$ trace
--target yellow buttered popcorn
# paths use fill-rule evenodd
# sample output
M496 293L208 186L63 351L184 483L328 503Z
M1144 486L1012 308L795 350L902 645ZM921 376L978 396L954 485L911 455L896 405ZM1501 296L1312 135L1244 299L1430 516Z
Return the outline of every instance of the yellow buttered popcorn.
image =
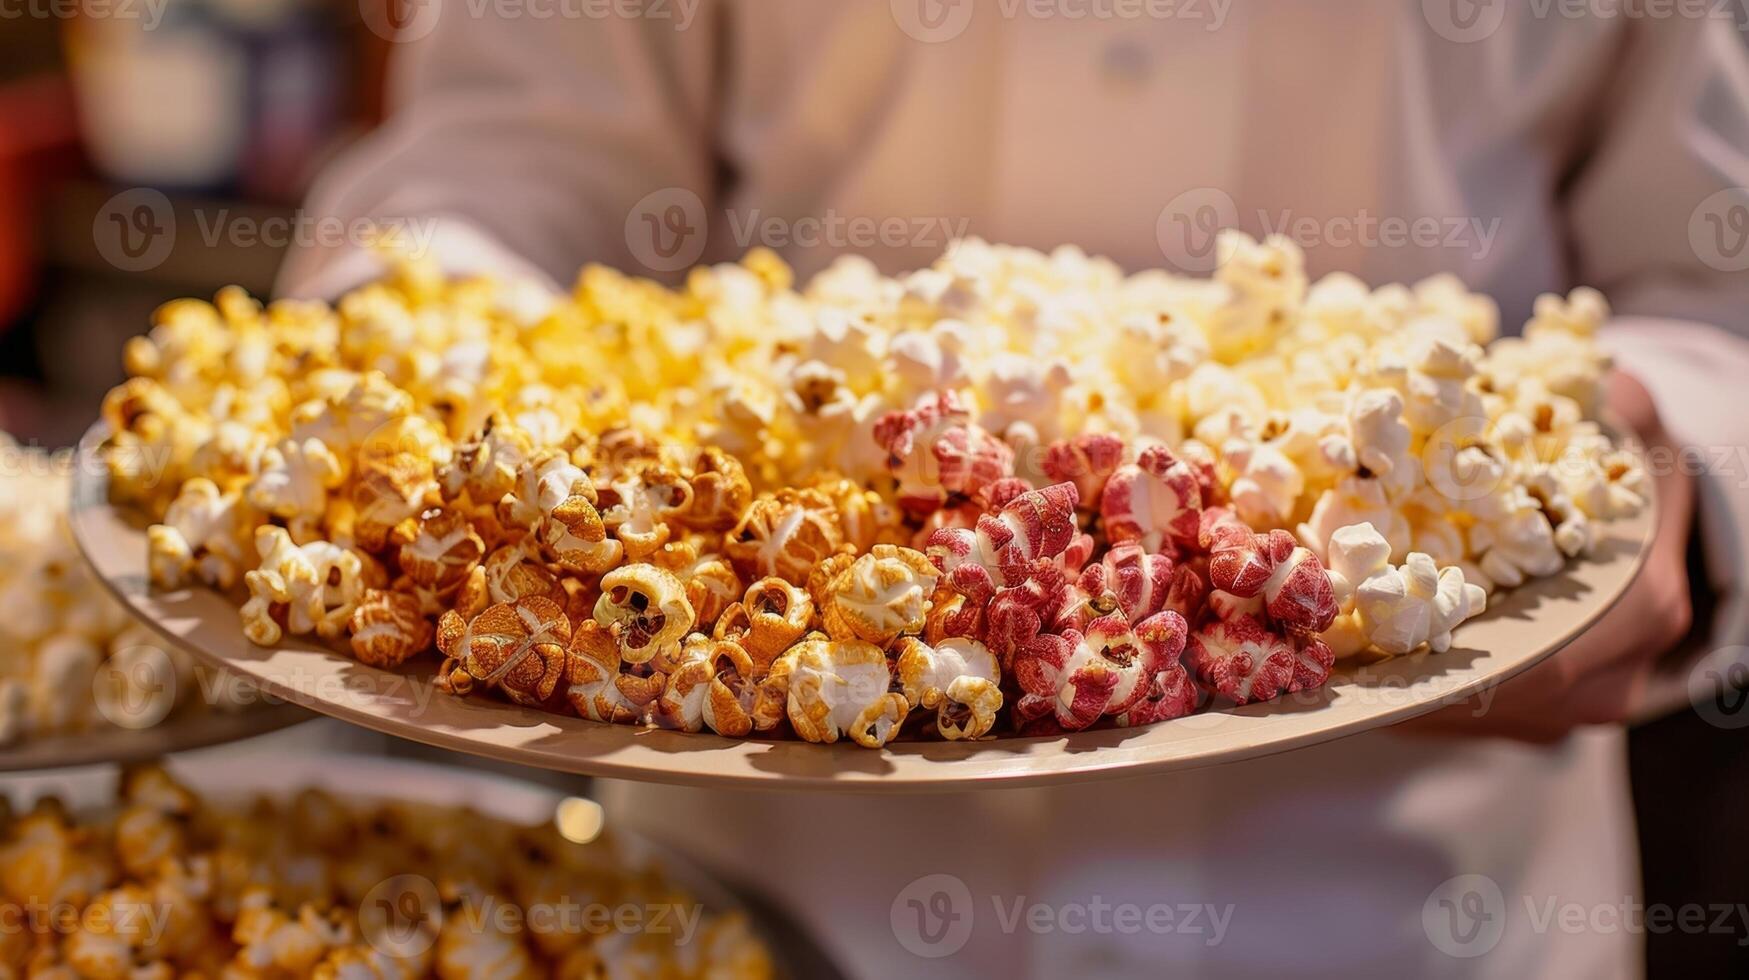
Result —
M657 861L621 845L610 829L581 844L565 837L557 813L554 826L519 826L466 809L393 801L351 801L314 789L250 801L207 801L156 766L124 771L114 808L73 816L50 797L0 826L0 905L15 913L0 944L0 973L19 976L67 976L75 979L195 976L292 980L296 978L473 978L481 976L620 976L769 978L775 974L771 952L741 912L707 906L667 877Z

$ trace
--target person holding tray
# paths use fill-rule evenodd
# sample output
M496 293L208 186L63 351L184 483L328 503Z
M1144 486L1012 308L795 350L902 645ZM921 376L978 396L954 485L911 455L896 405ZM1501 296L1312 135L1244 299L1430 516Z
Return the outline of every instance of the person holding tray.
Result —
M414 7L396 45L390 121L331 166L308 204L313 218L441 218L431 248L448 271L520 277L556 290L586 261L657 275L771 244L805 277L847 250L867 253L886 273L923 266L958 232L1038 247L1071 242L1133 270L1203 261L1221 224L1294 237L1316 273L1344 270L1376 284L1451 272L1499 301L1504 324L1523 323L1537 294L1594 284L1612 303L1610 409L1667 462L1683 447L1742 446L1749 357L1749 60L1731 22L1692 13L1655 19L1461 1L1177 5L1071 18L1073 4L763 0L620 9L599 17L539 18L520 8ZM1393 975L1586 977L1638 975L1641 935L1632 929L1556 929L1548 907L1612 908L1640 892L1621 723L1638 710L1659 659L1691 633L1695 592L1705 591L1712 615L1692 628L1715 647L1749 641L1742 571L1749 493L1742 468L1654 466L1660 523L1644 571L1619 605L1569 647L1498 690L1403 726L1270 758L1163 777L916 798L721 792L602 783L616 819L686 846L785 907L859 976ZM375 255L337 247L294 252L281 275L281 294L329 298L382 272ZM857 222L906 232L853 238Z

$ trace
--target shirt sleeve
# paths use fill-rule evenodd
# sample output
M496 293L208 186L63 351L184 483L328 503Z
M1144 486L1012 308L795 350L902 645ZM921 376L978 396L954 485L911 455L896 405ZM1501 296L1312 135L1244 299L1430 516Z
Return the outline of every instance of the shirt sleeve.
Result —
M450 273L490 272L532 279L552 287L570 282L582 265L593 260L632 269L627 217L653 191L690 192L708 202L715 171L712 126L718 4L709 0L567 5L528 2L506 7L474 0L419 0L393 48L389 81L390 115L384 125L341 155L319 178L305 206L307 221L341 229L399 224L409 245L432 255ZM349 233L343 241L319 241L292 251L282 268L275 291L282 295L329 298L382 272L373 250Z
M1749 57L1734 24L1723 18L1676 19L1632 25L1624 32L1619 68L1596 116L1603 127L1566 190L1566 211L1576 279L1604 289L1617 313L1604 338L1619 367L1635 375L1652 392L1669 430L1686 450L1681 464L1698 473L1698 524L1710 582L1718 601L1711 644L1749 643L1749 378L1749 176Z

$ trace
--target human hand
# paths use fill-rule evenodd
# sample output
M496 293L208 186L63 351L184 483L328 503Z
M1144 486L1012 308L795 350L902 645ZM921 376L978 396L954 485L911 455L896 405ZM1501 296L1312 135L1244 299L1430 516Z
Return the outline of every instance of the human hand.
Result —
M1556 654L1494 690L1397 726L1398 732L1459 736L1496 736L1543 744L1560 740L1578 726L1624 722L1651 677L1657 660L1686 636L1693 618L1686 555L1693 514L1694 483L1678 466L1653 476L1660 514L1645 565L1626 593L1597 623ZM1608 401L1613 414L1633 429L1650 449L1671 445L1649 393L1639 382L1618 370L1609 378Z

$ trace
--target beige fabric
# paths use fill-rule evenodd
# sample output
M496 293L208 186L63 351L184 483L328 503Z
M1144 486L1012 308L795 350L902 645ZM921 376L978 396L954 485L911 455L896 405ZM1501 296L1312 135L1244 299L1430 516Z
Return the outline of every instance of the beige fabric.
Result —
M805 274L843 250L869 252L889 271L927 264L953 229L1037 247L1073 241L1136 268L1197 260L1210 213L1255 233L1286 229L1307 247L1313 273L1345 269L1377 283L1450 270L1500 299L1507 324L1521 323L1536 293L1586 282L1604 289L1626 315L1615 340L1625 366L1648 381L1678 435L1713 448L1749 445L1744 389L1749 277L1733 269L1735 241L1709 241L1707 217L1730 217L1716 192L1749 183L1749 64L1731 23L1716 17L1567 16L1574 4L1468 4L1482 21L1453 21L1440 2L1266 0L1161 4L1002 1L912 7L909 0L749 0L702 4L681 31L677 19L476 19L452 2L429 35L398 49L393 121L326 174L309 205L315 214L440 217L437 252L453 270L536 270L563 284L585 260L636 268L651 256L644 214L659 221L690 190L703 206L687 218L705 260L780 241L745 231L772 217L792 235L809 215L839 221L837 244L779 248ZM1617 905L1638 895L1619 733L1601 732L1546 751L1495 744L1427 745L1377 735L1215 772L1070 790L954 799L735 797L620 786L609 793L621 821L684 836L750 876L797 868L772 885L863 976L1124 976L1161 975L1631 976L1640 938L1626 931L1531 929L1525 901ZM989 920L991 895L1059 903L1125 896L1235 903L1228 938L1212 948L1170 937L977 934L959 956L928 961L903 950L887 918L902 885L926 871L961 876ZM1749 478L1740 454L1704 473L1702 513L1715 583L1726 596L1717 643L1749 639L1742 570ZM1504 938L1487 955L1458 959L1435 949L1422 908L1440 881L1469 872L1498 882L1509 914ZM372 260L340 250L293 255L282 291L329 294L371 273ZM851 243L849 228L898 217L923 242ZM1072 10L1178 10L1172 17L1065 17ZM1406 236L1419 220L1424 244L1392 244L1387 226Z

